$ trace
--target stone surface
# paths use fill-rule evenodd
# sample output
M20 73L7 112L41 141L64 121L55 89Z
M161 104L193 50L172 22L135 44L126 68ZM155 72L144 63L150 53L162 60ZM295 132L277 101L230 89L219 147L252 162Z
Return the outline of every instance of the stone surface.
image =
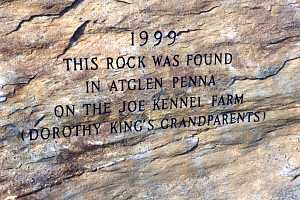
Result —
M139 1L97 0L52 0L1 0L0 5L0 181L0 199L110 199L252 199L300 199L299 169L300 165L300 104L300 0L257 0L253 1L233 0L216 1L192 0L165 1L159 0ZM120 119L136 119L142 116L148 118L161 119L166 116L186 116L240 110L255 110L267 113L264 122L230 125L226 126L145 131L137 134L111 134L105 129L97 136L29 142L21 140L21 132L34 127L47 127L71 124L100 122L107 123ZM149 100L155 95L172 96L176 95L219 94L225 93L244 93L246 103L225 107L213 107L206 105L198 109L182 109L157 112L147 110L143 113L120 116L115 112L107 116L87 117L77 113L75 118L56 118L53 114L54 105L109 99L113 102L143 98ZM188 53L230 52L235 56L230 67L168 68L157 69L151 66L142 70L106 70L103 64L98 71L67 72L62 58L96 56L100 59L122 55L188 54ZM112 79L155 76L169 77L184 74L213 74L217 77L216 86L213 90L200 88L157 91L128 91L111 94L107 89L96 95L86 95L84 88L85 81L97 78L106 83ZM172 30L181 31L179 40L171 47L165 44L158 47L130 47L130 31L153 31L160 30L165 32Z

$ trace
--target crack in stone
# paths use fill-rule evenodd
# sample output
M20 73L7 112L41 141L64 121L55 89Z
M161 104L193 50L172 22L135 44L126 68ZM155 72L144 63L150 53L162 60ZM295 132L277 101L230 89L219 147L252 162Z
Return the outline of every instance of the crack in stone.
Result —
M41 121L43 121L46 116L47 115L44 115L38 119L37 120L34 125L35 128Z
M57 17L57 18L61 17L71 10L76 8L85 0L74 0L70 5L65 7L62 11L60 11Z
M0 6L3 6L4 4L13 2L15 0L2 0L2 2L0 2Z
M47 188L50 188L56 185L58 185L62 183L64 183L62 182L71 178L83 175L85 172L83 170L79 170L77 171L73 174L65 177L60 180L58 180L52 183L49 183L45 184L37 189L30 191L29 192L18 195L17 194L17 198L21 198L29 196L33 194L41 191Z
M179 36L186 33L195 32L203 29L199 28L196 28L198 29L188 29L183 31L179 31L177 34L177 36Z
M130 29L125 27L121 27L111 26L109 28L108 26L105 30L105 32L116 32L114 33L128 32L132 30Z
M179 13L166 13L162 15L175 16L186 16L195 15L199 15L203 14L208 13L219 7L220 6L215 6L213 7L212 7L207 10L202 10L198 12L192 12L190 11L186 12L181 13L183 14Z
M198 12L192 11L191 10L182 12L183 11L177 12L167 12L164 10L151 10L150 8L146 8L140 11L140 13L150 13L148 14L156 13L155 15L160 15L158 14L157 13L163 13L159 16L186 16L195 15L199 15L203 14L208 13L221 6L215 6L213 7L212 7L207 10L202 10Z
M199 139L196 137L190 137L192 138L188 138L185 142L189 144L186 144L186 147L180 152L176 153L170 157L173 157L187 154L193 151L198 147L199 143Z
M210 12L219 7L220 6L215 6L207 10L203 10L198 12L191 12L183 13L183 16L190 15L199 15Z
M300 37L300 35L296 35L294 36L290 36L278 39L268 42L266 46L269 47L269 46L278 44L283 42L287 40L295 38Z
M3 89L5 86L12 85L12 86L19 85L27 85L34 79L35 79L38 74L36 74L32 76L27 78L27 79L25 82L24 80L22 81L12 83L8 83L1 85L0 85ZM22 79L21 77L20 79Z
M275 69L275 72L268 74L264 76L258 77L250 77L242 76L238 76L231 78L231 80L229 84L229 88L230 87L233 85L238 81L251 80L265 80L271 77L275 76L280 73L281 70L286 66L288 62L295 60L300 59L300 55L299 57L297 57L285 60L281 66L277 69Z
M62 10L58 13L51 13L45 14L31 15L29 18L21 20L15 29L5 34L8 35L9 35L21 29L23 24L27 22L29 22L35 19L35 18L44 17L54 17L59 18L61 17L71 10L75 8L85 0L75 0L68 6L67 6Z
M291 182L294 181L299 177L300 177L300 174L296 174L298 175L293 176L291 180Z
M129 4L127 5L132 4L132 3L126 1L120 0L115 0L116 2L120 3Z
M29 77L26 81L22 80L24 81L19 81L19 83L17 79L17 82L11 83L7 83L3 85L0 85L0 88L3 88L10 85L13 86L19 86L17 85L24 86L30 84L30 82L34 79L35 79L38 74L36 74L31 77ZM16 88L14 88L13 91L13 93L10 93L6 95L2 96L0 96L0 104L3 103L5 103L8 99L10 97L14 96L16 92Z
M32 107L30 106L26 106L23 108L18 108L10 113L8 114L8 118L9 117L14 114L18 112L27 110L28 109Z
M63 55L73 46L74 46L74 45L84 33L85 29L87 25L90 21L91 20L88 20L83 23L75 30L73 34L69 40L68 44L64 49L62 53L57 56L57 59L61 57Z

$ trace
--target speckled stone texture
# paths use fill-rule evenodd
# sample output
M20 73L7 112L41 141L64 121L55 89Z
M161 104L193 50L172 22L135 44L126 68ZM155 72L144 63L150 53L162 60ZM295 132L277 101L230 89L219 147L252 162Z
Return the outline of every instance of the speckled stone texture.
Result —
M300 199L300 75L300 1L296 0L179 0L175 1L155 0L47 0L0 0L0 199L96 199L105 200L142 199L153 200L170 199L219 200ZM53 113L54 106L60 104L73 104L106 100L113 103L142 98L149 102L153 96L202 95L244 93L244 104L214 107L206 104L196 109L176 109L157 112L147 109L143 112L120 116L114 106L111 114L91 117L77 112L75 117L56 118ZM229 111L242 111L247 110L265 112L265 120L257 123L243 123L224 126L194 127L179 129L158 129L136 133L110 134L108 128L110 122L120 120L133 120L139 118L161 119L169 115L179 117ZM105 58L123 55L165 55L228 52L235 56L230 66L201 67L155 68L152 64L143 69L106 70ZM213 74L216 78L215 88L169 88L153 91L128 91L112 93L104 89L98 94L85 94L85 80L100 80L104 86L113 79L156 77L166 77L185 75ZM31 141L21 139L21 133L33 127L37 128L96 122L104 123L100 135ZM158 30L165 32L173 30L181 33L174 45L170 46L163 42L160 46L130 46L130 33L144 30L152 33ZM67 71L63 59L74 57L97 57L100 64L97 71Z

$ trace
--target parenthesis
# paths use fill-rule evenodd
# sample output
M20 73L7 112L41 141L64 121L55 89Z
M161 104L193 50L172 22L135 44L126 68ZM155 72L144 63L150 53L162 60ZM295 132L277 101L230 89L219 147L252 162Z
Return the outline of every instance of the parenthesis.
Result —
M263 116L263 121L265 121L266 115L265 110L263 113L264 118Z
M22 140L25 141L24 138L24 130L22 130L21 135Z

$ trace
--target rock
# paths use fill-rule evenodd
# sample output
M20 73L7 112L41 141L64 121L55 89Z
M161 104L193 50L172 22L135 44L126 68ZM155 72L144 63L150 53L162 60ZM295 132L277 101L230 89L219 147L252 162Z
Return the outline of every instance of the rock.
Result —
M23 0L5 0L0 3L0 164L0 199L211 199L299 199L300 132L300 80L298 75L300 71L300 1L277 0L257 1L203 1L197 0L161 1L157 0L141 1L120 1L72 0L55 1L35 0L30 2ZM118 103L144 99L147 105L155 99L168 99L186 96L200 96L202 106L185 108L153 110L141 104L138 111L119 113ZM146 90L109 91L108 86L114 80L137 80L146 81L156 77L162 78L167 86ZM28 130L52 127L62 128L70 125L76 137L57 137L56 129L52 129L51 137L44 140L29 140ZM207 87L172 87L172 77L196 77L214 75L214 84ZM75 111L70 107L63 112L55 109L57 105L77 104L108 102L110 107L99 115L85 114L85 110ZM74 58L87 58L86 68L76 69L66 65L66 59L74 62ZM217 60L222 54L228 56L215 65L202 63L198 60L211 55ZM158 67L153 64L153 56L171 56L164 62L165 66ZM212 104L211 96L225 96L228 103ZM91 134L82 124L90 125L98 123L102 126ZM94 80L94 89L100 88L98 93L87 92L85 85ZM235 103L226 97L243 94L243 102ZM162 119L169 119L167 128L160 127ZM110 132L112 122L117 123L115 133ZM107 58L113 58L112 66L107 68ZM185 61L188 54L192 58L188 67ZM148 32L147 44L143 45L146 36L142 31ZM132 47L132 31L136 37ZM171 118L182 119L175 123ZM205 118L205 125L198 125ZM159 45L153 46L159 40Z

